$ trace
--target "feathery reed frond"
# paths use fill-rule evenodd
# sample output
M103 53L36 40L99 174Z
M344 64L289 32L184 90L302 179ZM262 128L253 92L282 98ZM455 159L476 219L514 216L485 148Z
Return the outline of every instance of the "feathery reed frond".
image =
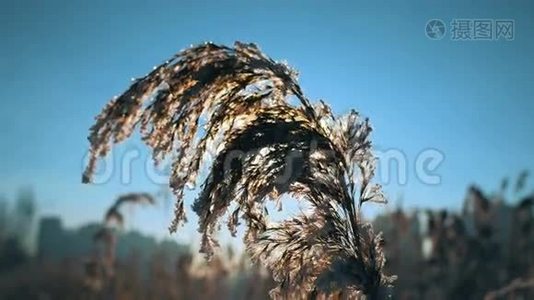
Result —
M107 280L114 276L115 262L115 255L117 240L116 231L114 226L122 227L124 224L124 218L119 208L127 204L154 204L155 200L149 193L130 193L119 196L106 212L104 218L102 226L93 236L93 240L95 244L103 246L103 253L99 253L96 257L86 263L86 283L94 292L102 289Z
M270 269L279 285L272 297L287 297L320 293L361 293L375 297L382 294L393 278L383 274L384 259L381 248L381 240L359 216L359 206L368 201L385 202L380 186L371 183L374 175L375 161L369 138L371 127L367 119L362 119L356 111L337 118L323 101L314 105L303 95L294 70L267 57L255 45L236 42L234 48L209 43L182 51L143 77L136 80L127 91L112 100L98 117L90 132L91 158L83 177L83 182L89 182L99 157L105 156L112 144L124 141L138 127L145 143L152 148L156 164L172 154L173 160L169 184L176 196L175 218L170 227L174 232L180 223L186 220L183 199L185 188L197 186L199 172L203 164L210 162L211 168L192 207L199 216L199 231L203 234L201 251L210 257L218 244L214 236L221 218L232 205L237 204L228 221L228 228L234 233L240 218L247 223L245 239L248 253ZM279 203L282 194L288 194L297 201L308 201L313 211L278 223L269 222L265 201L272 200ZM298 106L290 104L293 97L299 100ZM115 211L110 211L110 218L117 218Z

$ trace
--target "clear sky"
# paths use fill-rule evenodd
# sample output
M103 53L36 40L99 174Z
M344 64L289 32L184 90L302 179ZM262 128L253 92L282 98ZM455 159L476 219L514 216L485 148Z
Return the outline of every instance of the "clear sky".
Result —
M159 189L145 177L142 160L134 164L132 183L123 185L115 175L107 184L84 186L80 182L84 154L88 146L86 136L95 116L110 98L126 89L132 77L140 76L180 49L206 40L228 44L236 40L255 42L271 57L286 61L300 71L301 84L310 99L326 99L339 114L355 108L370 118L375 128L373 139L379 150L398 149L408 158L407 184L390 183L385 187L393 201L401 193L404 197L403 206L444 207L459 209L468 184L477 183L489 190L496 190L503 176L514 176L522 169L534 170L534 83L534 7L530 2L466 1L425 1L371 6L353 1L168 1L23 1L0 2L0 193L12 199L21 186L30 185L34 188L42 214L60 214L69 226L99 218L114 196L129 191L155 191ZM450 41L450 32L441 40L431 40L425 36L425 23L434 18L442 19L448 27L454 18L515 19L515 39L511 41ZM414 168L417 155L428 148L438 149L446 157L435 172L441 176L441 184L427 185L416 178ZM170 216L168 204L135 214L135 226L164 237ZM136 141L130 141L118 148L118 153L127 149L140 148L144 156L149 152ZM187 230L179 236L189 240L192 230Z

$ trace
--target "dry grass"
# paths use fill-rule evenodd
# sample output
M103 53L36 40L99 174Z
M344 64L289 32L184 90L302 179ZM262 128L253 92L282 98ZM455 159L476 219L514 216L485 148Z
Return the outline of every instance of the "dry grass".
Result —
M302 92L294 70L269 58L254 45L236 42L234 48L207 43L180 52L145 76L134 81L130 88L106 106L91 129L91 159L83 177L84 182L89 182L99 157L105 156L112 144L124 141L139 127L144 142L151 148L156 163L172 155L173 164L169 184L176 196L175 218L170 227L173 232L186 218L183 199L185 188L196 186L203 163L212 165L192 209L200 216L199 231L203 234L201 251L211 258L218 244L214 236L219 226L220 220L234 204L227 226L234 233L240 219L246 224L245 242L247 251L255 261L260 262L271 270L279 286L271 292L272 298L331 297L350 297L364 294L371 298L384 297L393 279L383 273L384 261L381 239L368 224L362 223L359 208L366 201L385 202L380 186L371 183L375 167L369 136L371 128L367 119L362 119L355 110L342 117L334 116L324 101L313 106ZM265 201L272 200L279 203L282 194L310 203L313 211L276 223L269 222ZM298 100L298 105L290 105L292 98ZM118 219L112 210L110 218Z
M150 194L144 193L132 193L119 196L106 212L104 216L103 223L101 229L96 232L93 238L96 246L97 251L91 259L85 263L85 285L93 292L98 294L113 284L115 272L116 258L116 249L117 241L116 230L121 229L124 224L124 217L120 210L124 206L130 204L140 205L145 204L154 204L155 200Z

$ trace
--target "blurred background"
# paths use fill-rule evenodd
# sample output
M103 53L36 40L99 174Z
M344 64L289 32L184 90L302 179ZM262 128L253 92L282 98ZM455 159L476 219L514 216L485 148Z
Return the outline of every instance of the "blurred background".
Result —
M99 167L94 185L80 184L89 144L86 138L96 115L111 98L127 89L131 78L141 76L181 49L206 41L230 45L237 40L256 43L273 59L286 61L299 71L301 84L310 100L325 99L338 114L354 108L369 118L374 128L372 139L380 162L376 180L384 185L390 203L364 207L364 216L385 234L389 273L399 275L394 292L394 299L480 299L486 296L525 298L534 297L534 179L529 177L534 168L534 84L534 5L526 1L491 3L484 1L411 1L407 3L370 5L353 1L172 1L96 1L90 2L22 0L0 2L0 245L0 299L234 299L267 298L272 283L266 271L252 265L243 254L241 238L232 238L224 229L220 233L221 248L218 257L208 264L197 254L199 241L194 215L188 214L189 222L173 236L166 230L172 217L173 198L167 187L168 166L153 167L149 151L137 138L121 143ZM105 217L120 195L147 192L154 201L132 202L120 208L121 221L109 225ZM104 269L94 265L95 256L107 258ZM299 206L289 202L289 214ZM195 189L186 198L194 201ZM112 285L100 279L112 277Z

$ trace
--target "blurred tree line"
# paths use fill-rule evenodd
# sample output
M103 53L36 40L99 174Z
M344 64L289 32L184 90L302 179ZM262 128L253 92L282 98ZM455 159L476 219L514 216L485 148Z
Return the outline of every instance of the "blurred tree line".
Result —
M0 199L0 299L266 299L273 283L265 270L251 264L248 259L230 247L222 249L212 261L207 262L188 247L171 241L159 241L136 232L117 232L116 259L113 263L113 276L105 278L105 282L98 282L100 269L91 260L98 248L93 239L101 225L96 223L86 225L74 230L63 228L60 218L50 217L40 219L37 237L33 237L36 209L34 197L30 190L23 190L10 208L5 199ZM388 273L398 275L392 299L534 299L534 194L527 192L526 181L529 173L523 172L512 185L506 178L496 192L488 193L475 186L468 187L461 212L416 209L408 212L400 207L375 218L373 225L384 233ZM32 238L38 242L32 245Z
M28 261L31 255L34 254L34 230L36 211L36 205L32 189L25 188L20 191L11 210L6 199L0 197L0 272L8 271Z
M528 282L534 278L534 194L526 192L525 183L528 173L522 172L513 187L509 186L509 180L505 178L498 192L489 194L474 185L468 188L461 212L422 210L415 210L409 213L400 208L390 213L378 217L373 221L377 229L383 231L386 242L387 267L390 272L399 276L395 286L394 299L512 299L534 299L534 286L530 284L515 284L515 288L511 288L510 284L520 281Z

